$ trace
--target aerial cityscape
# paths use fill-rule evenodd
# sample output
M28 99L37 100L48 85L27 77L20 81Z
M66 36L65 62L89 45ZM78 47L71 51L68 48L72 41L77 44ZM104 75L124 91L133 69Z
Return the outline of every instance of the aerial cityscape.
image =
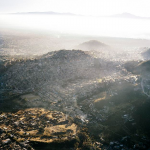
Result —
M16 0L13 2L1 0L0 3L0 100L0 150L150 150L150 53L150 11L147 10L148 6L148 0L144 4L141 0L135 1L123 0L105 1L91 0L79 2L66 0L63 2L57 0L57 2L45 0L42 1L28 0L20 2ZM105 6L105 10L101 5Z

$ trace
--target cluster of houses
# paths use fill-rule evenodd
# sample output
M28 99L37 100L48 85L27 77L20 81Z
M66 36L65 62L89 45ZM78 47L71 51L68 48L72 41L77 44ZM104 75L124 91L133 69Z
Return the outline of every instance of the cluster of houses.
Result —
M0 116L0 149L12 149L10 148L17 150L22 149L24 150L29 149L33 150L32 145L29 143L32 141L37 142L50 143L57 140L62 140L75 139L78 128L77 130L77 125L71 122L62 112L54 111L48 111L44 109L40 109L35 108L31 109L21 110L16 113L2 113Z

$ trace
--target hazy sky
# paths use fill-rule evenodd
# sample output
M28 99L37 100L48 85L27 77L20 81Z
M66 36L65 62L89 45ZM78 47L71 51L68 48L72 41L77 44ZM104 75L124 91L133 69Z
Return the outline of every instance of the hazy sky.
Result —
M135 15L146 17L150 17L150 0L0 0L0 13L13 12L24 12L43 11L47 11L64 12L68 12L77 14L88 15L111 15L126 12L131 13Z

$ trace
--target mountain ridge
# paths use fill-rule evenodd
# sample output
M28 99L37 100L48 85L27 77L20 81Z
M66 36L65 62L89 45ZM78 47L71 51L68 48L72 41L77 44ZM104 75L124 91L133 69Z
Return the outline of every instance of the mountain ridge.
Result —
M118 18L124 18L137 19L150 19L150 17L143 17L131 14L132 13L125 13L127 12L119 14L112 15L109 17Z
M34 15L60 15L73 16L83 16L83 15L66 12L61 12L63 13L59 12L49 11L41 12L37 12L39 11L35 12L37 11L33 12L24 12L10 13L13 14L22 14L20 15L24 14L27 15L25 14Z

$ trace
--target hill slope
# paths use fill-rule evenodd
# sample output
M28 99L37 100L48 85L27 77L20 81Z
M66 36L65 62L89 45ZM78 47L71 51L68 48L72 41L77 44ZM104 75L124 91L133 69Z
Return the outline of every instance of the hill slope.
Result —
M84 50L98 50L108 47L107 45L103 43L96 40L91 40L80 44L79 46L78 44L78 48Z
M93 53L77 50L61 50L59 51L54 51L33 59L21 59L5 65L6 68L1 75L0 82L1 101L0 109L5 112L9 112L12 111L16 113L21 109L32 108L32 109L39 108L44 108L47 110L62 112L66 117L71 116L74 123L84 129L85 136L80 135L80 139L85 139L87 140L81 140L81 145L79 143L79 148L86 141L87 145L91 146L87 139L90 140L89 136L94 138L95 142L92 144L99 148L105 148L119 146L123 144L123 149L133 148L133 145L142 141L144 146L149 147L148 140L150 136L149 132L146 132L149 126L149 118L145 117L149 112L149 97L147 93L149 93L149 80L141 74L134 71L139 68L142 69L150 63L146 62L140 63L138 62L130 62L124 63L117 61L109 61L102 58L95 58ZM113 141L119 141L112 145L108 144ZM146 123L142 126L141 121ZM96 141L102 143L97 145ZM130 142L126 142L127 138ZM139 135L137 140L137 134ZM145 136L143 141L143 136ZM51 130L50 126L49 130Z

